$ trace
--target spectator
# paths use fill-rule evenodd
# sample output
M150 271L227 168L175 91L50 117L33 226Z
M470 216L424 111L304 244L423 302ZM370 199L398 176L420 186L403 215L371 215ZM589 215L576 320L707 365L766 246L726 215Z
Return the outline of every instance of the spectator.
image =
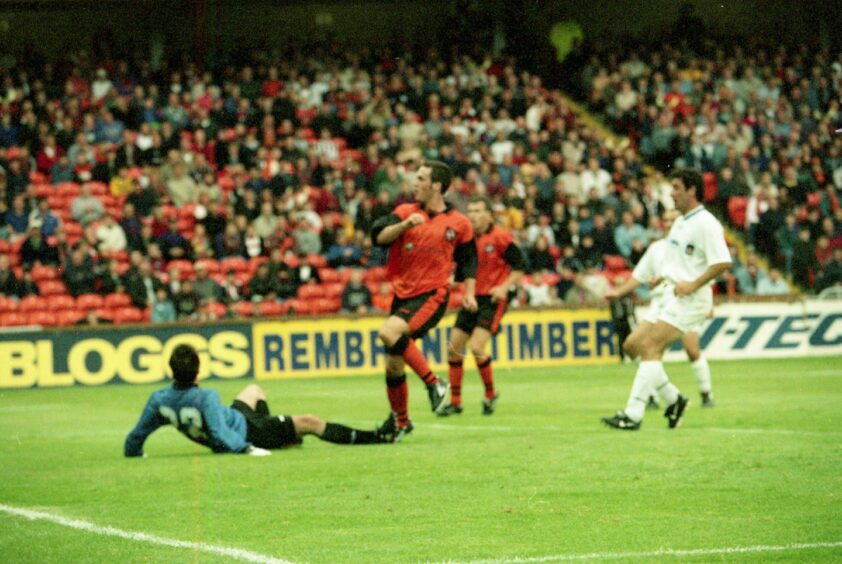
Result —
M276 293L273 279L270 275L269 265L265 263L260 265L248 284L249 296L253 302L258 302L267 299L275 299Z
M622 212L622 223L614 229L614 242L621 255L628 259L632 256L632 245L635 240L641 241L644 246L649 244L648 236L645 229L639 224L635 223L632 213L629 211Z
M124 289L124 282L123 277L119 274L120 264L117 260L111 259L108 263L107 270L99 277L100 293L105 295L117 292L122 292Z
M308 219L301 219L292 234L294 241L294 251L300 256L304 256L312 254L320 254L322 246L320 237Z
M44 237L50 237L54 235L56 231L61 225L61 221L55 213L50 209L48 201L44 198L38 198L36 205L37 207L30 212L28 220L28 225L40 225L41 232Z
M127 249L127 237L120 224L116 223L112 214L106 213L103 218L102 224L97 228L95 233L98 241L98 248L101 254L106 254L116 251L122 251Z
M221 284L221 292L222 302L227 305L236 304L243 300L244 294L244 289L242 283L237 279L233 270L229 270L226 274L226 277Z
M198 188L194 180L186 171L185 165L179 160L172 167L172 175L166 183L166 187L167 193L176 207L180 207L186 204L197 202L198 192Z
M40 295L40 290L38 286L33 280L31 270L26 266L23 271L23 279L20 281L18 293L21 298L32 295L36 296Z
M221 260L228 257L245 257L245 246L241 235L235 223L230 222L224 227L224 232L217 235L214 244L215 251L217 260Z
M71 254L64 266L64 270L62 278L69 293L75 297L88 293L95 293L97 278L92 260L86 254L86 249L82 246L78 246Z
M101 201L96 197L92 195L90 184L83 184L81 190L81 194L74 199L71 204L71 215L81 225L85 226L100 219L104 213L104 207Z
M781 295L790 293L789 287L785 280L783 280L780 269L772 267L769 272L768 277L761 278L757 283L756 294L765 296L772 295Z
M11 231L12 236L22 236L27 233L29 220L29 212L26 208L26 204L23 195L16 195L12 201L12 209L6 212L5 217L5 221Z
M126 280L126 291L129 295L135 307L142 309L154 304L158 290L162 289L166 290L163 282L154 275L151 265L148 259L142 259L139 264L139 269L137 275L130 276Z
M150 319L152 323L163 323L176 321L177 317L175 307L172 301L169 297L165 289L159 288L156 292L150 315Z
M527 252L527 258L531 272L549 271L551 272L555 271L555 261L549 251L549 246L545 237L542 236L537 239L534 246L530 247Z
M173 303L178 320L198 320L200 311L201 299L197 292L195 291L191 280L184 280L178 293L173 296Z
M195 265L195 276L194 289L204 303L218 300L221 296L221 289L214 280L209 277L206 266L201 263Z
M44 239L42 235L40 226L36 223L29 227L28 235L26 240L20 248L20 256L22 264L26 267L30 267L36 264L49 265L55 265L59 264L59 255L55 246L49 245Z
M344 231L340 231L337 237L335 244L330 247L326 256L327 261L332 267L337 268L356 266L360 266L360 261L362 257L362 250L349 240L347 235Z
M157 242L166 261L181 259L190 259L191 245L187 240L180 232L178 226L178 221L176 217L170 217L167 230L164 234L157 238Z
M346 313L367 314L372 307L372 295L370 291L363 282L363 271L359 269L354 269L349 280L344 289L341 298L342 308L342 312Z
M825 265L817 279L817 290L822 291L828 288L842 286L842 247L838 247L833 250L833 254L831 260Z
M4 254L0 254L0 295L7 297L19 297L19 281L11 268L8 255Z

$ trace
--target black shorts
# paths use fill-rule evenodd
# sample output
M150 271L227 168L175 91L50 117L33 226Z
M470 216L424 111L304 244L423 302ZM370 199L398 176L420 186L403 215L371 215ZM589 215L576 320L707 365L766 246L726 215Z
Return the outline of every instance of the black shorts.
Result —
M410 335L413 339L422 338L428 331L436 326L442 318L447 308L449 294L446 289L437 289L404 299L395 296L392 305L390 315L396 316L406 321L409 325Z
M239 400L234 400L231 407L240 412L245 416L247 427L247 441L257 447L267 449L276 449L299 444L301 442L295 431L292 417L288 415L280 416L274 416L258 412L253 409L247 404Z
M493 302L490 296L477 296L477 300L478 308L476 312L471 312L464 309L460 309L454 326L469 335L478 327L483 328L493 335L495 335L499 332L501 320L507 308L507 300L502 300L497 302Z

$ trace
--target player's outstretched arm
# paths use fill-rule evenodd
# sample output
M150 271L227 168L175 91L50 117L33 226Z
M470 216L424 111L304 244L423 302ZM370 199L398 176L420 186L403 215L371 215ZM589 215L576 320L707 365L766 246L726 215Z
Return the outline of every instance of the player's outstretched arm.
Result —
M393 214L384 217L376 221L372 230L372 239L377 245L384 246L390 245L393 242L405 231L414 226L424 223L424 216L418 213L413 213L404 220L400 220L397 216Z
M163 425L169 422L158 413L158 404L154 396L150 396L139 420L136 425L126 438L124 445L124 457L141 457L144 455L143 446L149 435Z

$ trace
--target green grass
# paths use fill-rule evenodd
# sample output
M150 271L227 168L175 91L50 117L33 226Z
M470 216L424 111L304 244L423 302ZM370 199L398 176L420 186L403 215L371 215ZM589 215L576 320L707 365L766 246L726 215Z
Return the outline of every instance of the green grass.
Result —
M154 386L122 386L0 392L0 503L167 538L238 548L298 562L404 562L522 558L593 553L648 552L664 548L687 550L842 541L842 371L836 358L712 363L717 408L703 411L694 400L680 429L669 431L661 414L650 411L637 434L604 429L598 419L625 405L634 366L504 370L497 375L501 397L498 414L481 417L479 377L473 372L466 374L464 415L444 420L431 416L421 382L411 381L411 409L416 431L402 444L343 448L308 437L303 447L275 453L267 458L212 454L165 427L146 442L147 459L122 459L122 443ZM46 521L32 521L0 511L0 558L7 562L223 562L227 558L183 548L172 548L79 531ZM388 412L382 377L277 381L264 384L274 413L315 413L327 419L370 428ZM842 546L789 551L665 556L662 561L840 561ZM698 400L688 363L666 365L675 383ZM212 383L227 401L247 382ZM629 555L618 560L631 562L654 559Z

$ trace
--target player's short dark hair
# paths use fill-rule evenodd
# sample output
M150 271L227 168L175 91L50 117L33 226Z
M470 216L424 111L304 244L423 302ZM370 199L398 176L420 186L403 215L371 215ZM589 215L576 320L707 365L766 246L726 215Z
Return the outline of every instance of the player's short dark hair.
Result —
M488 197L479 195L473 195L469 200L469 204L480 203L484 204L486 211L491 212L492 210L492 206L491 201Z
M703 178L701 174L698 170L690 168L678 168L670 176L671 178L681 180L685 188L689 190L691 186L694 187L695 196L698 201L702 203L704 196L704 187Z
M169 360L169 365L172 370L174 379L178 382L184 384L188 384L194 382L198 376L199 366L199 357L196 351L192 346L185 344L179 344L173 351Z
M449 187L451 183L453 175L451 168L444 162L436 160L428 160L423 163L423 166L431 167L431 182L437 182L441 183L441 193L445 192Z

